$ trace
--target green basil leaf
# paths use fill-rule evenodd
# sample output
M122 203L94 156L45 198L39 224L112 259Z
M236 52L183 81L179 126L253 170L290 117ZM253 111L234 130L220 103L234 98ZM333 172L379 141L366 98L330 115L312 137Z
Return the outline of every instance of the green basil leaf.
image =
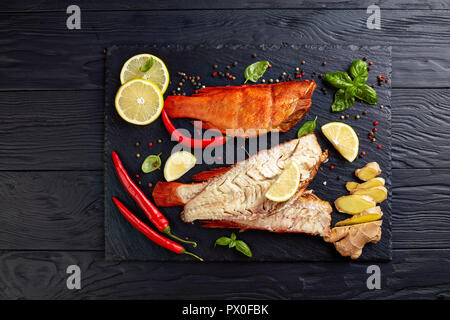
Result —
M236 243L236 241L232 239L231 240L228 246L230 248L231 248L235 247Z
M355 97L353 96L352 96L346 99L346 89L339 89L336 93L334 97L334 101L332 107L331 107L333 112L337 112L345 110L349 108L353 105L355 101Z
M365 85L360 87L359 87L357 91L355 92L355 96L359 99L364 101L370 104L377 104L377 94L375 90L371 87L367 85Z
M365 85L368 79L368 75L364 76L365 75L361 75L354 78L353 82L354 86L355 86L359 87Z
M245 83L248 81L257 82L259 78L261 78L265 72L269 65L269 61L263 60L265 61L259 61L252 64L246 67L245 72L244 70Z
M351 86L353 86L352 80L348 74L346 74L348 73L344 71L342 72L337 72L329 73L325 74L325 80L333 86L337 88L345 88Z
M218 238L215 242L214 246L219 245L225 246L229 244L231 241L231 239L227 237L223 236L223 237Z
M144 65L140 67L140 71L145 73L145 72L149 71L152 67L154 63L154 60L152 56Z
M352 63L350 69L350 75L354 78L352 79L360 78L359 82L365 79L365 81L361 84L365 84L367 80L368 76L367 63L359 59L352 61Z
M236 243L236 250L240 252L249 257L252 257L252 253L250 249L247 244L243 241L241 240L237 240Z
M236 238L237 238L235 233L233 232L230 237L232 240L236 240Z
M161 167L161 161L160 157L161 153L157 155L151 155L146 158L142 164L141 168L144 173L149 173L158 169Z
M298 137L299 138L304 135L312 132L316 129L316 125L317 115L314 120L305 122L299 130L297 135Z
M347 87L345 90L344 99L346 100L350 100L351 98L355 96L355 92L359 89L355 86L351 86L353 87Z

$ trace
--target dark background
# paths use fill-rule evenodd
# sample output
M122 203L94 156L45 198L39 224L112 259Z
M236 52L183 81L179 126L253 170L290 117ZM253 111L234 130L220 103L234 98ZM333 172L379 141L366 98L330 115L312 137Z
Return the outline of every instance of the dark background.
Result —
M3 1L0 8L0 299L30 298L73 299L113 298L134 299L235 299L396 298L445 298L450 296L450 216L450 145L448 138L450 115L450 1L376 1L381 8L381 30L370 30L366 28L367 8L373 1L276 1L171 1L111 1ZM369 291L366 286L368 263L349 262L329 263L200 263L104 262L103 163L104 48L114 43L132 44L141 43L248 43L253 44L282 42L316 44L343 44L392 45L392 169L393 192L392 201L393 261L381 264L382 290ZM72 264L80 265L82 272L82 289L71 291L66 288L66 267ZM68 30L66 9L71 3L81 6L81 30Z

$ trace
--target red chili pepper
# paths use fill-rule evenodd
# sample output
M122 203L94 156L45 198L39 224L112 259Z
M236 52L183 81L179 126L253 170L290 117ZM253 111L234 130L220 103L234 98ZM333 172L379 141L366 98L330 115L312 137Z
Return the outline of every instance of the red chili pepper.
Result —
M209 139L193 139L189 137L183 136L175 127L170 120L170 119L164 109L162 111L162 119L165 126L167 130L174 140L188 147L195 148L204 148L208 146L216 146L224 144L229 138L225 136L216 137Z
M374 121L373 124L375 126L379 124L379 122L378 121Z
M213 72L212 75L214 77L218 76L217 75L217 72Z
M116 205L119 210L122 214L134 227L151 240L157 244L169 250L178 254L187 254L193 256L203 262L203 259L192 253L187 251L179 244L171 240L164 237L153 230L145 224L140 220L123 205L117 198L114 197L112 198Z
M330 168L332 170L334 170L335 166L333 165L331 165Z
M136 185L132 180L126 171L118 156L116 152L112 151L112 156L116 171L119 178L122 184L131 196L141 208L145 213L148 218L155 226L158 230L166 234L179 241L192 244L195 248L198 245L192 241L187 241L179 238L172 234L170 230L169 222L156 207L144 194Z
M372 132L373 130L373 132L377 132L377 128L373 128Z
M383 147L380 145L378 145L377 148L380 149Z

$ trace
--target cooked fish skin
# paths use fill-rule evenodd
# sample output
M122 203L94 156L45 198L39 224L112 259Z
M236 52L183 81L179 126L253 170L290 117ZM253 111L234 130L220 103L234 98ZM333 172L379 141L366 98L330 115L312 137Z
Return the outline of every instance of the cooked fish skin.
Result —
M185 204L184 210L181 215L184 222L191 222L198 220L204 222L206 227L219 227L249 229L262 229L274 232L299 232L324 236L328 235L332 209L328 202L321 200L309 192L304 192L308 185L315 175L319 166L327 157L327 152L322 152L314 134L309 134L299 138L279 145L269 150L264 150L242 162L238 163L231 167L217 169L197 175L207 178L213 176L203 183L186 184L159 182L155 187L153 194L154 200L158 206L180 205ZM293 158L299 163L301 170L301 183L297 192L292 198L285 202L274 202L265 198L265 192Z
M314 81L287 81L282 83L218 87L209 87L201 90L192 96L168 96L164 103L164 108L171 118L191 118L201 120L204 128L215 128L227 135L246 138L256 136L261 132L276 131L286 132L299 122L309 110L311 106L311 97L317 85Z

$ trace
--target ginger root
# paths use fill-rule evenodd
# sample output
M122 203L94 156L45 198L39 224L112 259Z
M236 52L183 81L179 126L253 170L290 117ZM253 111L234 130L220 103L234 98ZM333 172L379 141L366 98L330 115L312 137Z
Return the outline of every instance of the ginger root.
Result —
M366 164L363 168L355 170L355 175L360 179L364 181L367 181L374 178L382 172L377 162L371 162Z
M386 199L387 197L387 189L384 187L375 187L373 188L356 190L352 192L351 193L351 194L356 195L364 195L372 197L376 202L376 203L380 203Z
M366 182L360 184L356 182L347 182L346 185L347 190L350 192L357 190L364 189L368 189L370 188L383 186L385 185L385 181L384 179L380 177L376 177L371 179Z
M350 256L351 259L355 259L359 258L366 243L370 242L373 243L377 243L381 238L381 228L382 220L379 220L366 223L333 228L329 236L324 237L324 241L333 243L337 251L343 256Z
M337 227L351 225L365 223L374 221L379 220L382 216L383 214L380 207L376 205L376 207L368 209L359 214L355 215L350 218L337 222L335 226Z
M353 215L358 214L368 209L372 208L376 206L376 201L372 197L365 195L348 195L337 198L334 203L336 208L339 212L347 213Z

